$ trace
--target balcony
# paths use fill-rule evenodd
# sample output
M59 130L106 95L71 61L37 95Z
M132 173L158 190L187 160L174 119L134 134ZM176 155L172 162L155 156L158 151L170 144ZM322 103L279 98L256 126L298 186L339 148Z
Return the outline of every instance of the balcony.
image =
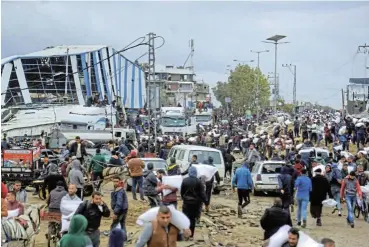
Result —
M191 93L193 92L194 84L193 82L167 82L166 85L166 92L169 93Z

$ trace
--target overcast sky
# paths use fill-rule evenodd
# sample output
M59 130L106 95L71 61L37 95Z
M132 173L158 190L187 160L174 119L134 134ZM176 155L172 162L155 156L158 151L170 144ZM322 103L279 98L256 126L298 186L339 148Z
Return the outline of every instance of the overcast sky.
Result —
M153 32L164 37L166 41L165 45L156 52L157 63L164 64L183 65L189 51L189 39L195 39L195 52L194 63L198 77L213 85L219 80L225 80L226 65L236 65L233 59L244 60L256 59L256 55L249 51L270 49L271 52L262 54L260 62L261 70L266 74L274 71L274 46L260 42L275 34L282 34L288 36L285 40L292 43L280 45L278 49L278 71L280 75L280 93L288 101L292 101L293 76L289 70L280 66L284 63L292 63L297 65L297 99L301 101L310 101L339 108L341 104L340 90L347 84L350 77L360 77L369 76L369 70L365 70L365 55L356 53L358 45L369 43L369 2L361 2L210 2L85 2L44 1L39 2L2 2L1 14L2 34L1 57L32 52L54 45L105 44L120 49L138 37ZM133 61L148 49L141 46L124 54Z

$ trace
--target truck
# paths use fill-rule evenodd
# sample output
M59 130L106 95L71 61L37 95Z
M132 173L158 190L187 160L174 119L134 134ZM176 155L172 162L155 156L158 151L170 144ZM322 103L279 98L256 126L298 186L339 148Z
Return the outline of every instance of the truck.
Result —
M213 121L212 110L210 109L207 110L209 111L202 111L200 112L197 108L194 117L195 115L195 120L196 124L199 124L203 126L207 126L212 125Z
M195 120L191 118L186 118L185 109L182 107L162 107L160 117L161 117L159 129L160 132L165 135L178 136L183 136L196 134L196 129Z

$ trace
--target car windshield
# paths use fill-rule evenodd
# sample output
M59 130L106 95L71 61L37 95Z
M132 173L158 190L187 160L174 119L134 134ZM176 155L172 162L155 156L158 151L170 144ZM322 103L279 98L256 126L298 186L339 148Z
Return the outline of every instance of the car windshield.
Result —
M145 169L147 169L147 165L148 163L152 163L154 166L154 170L157 170L162 169L166 170L166 166L167 166L166 162L163 160L144 160L145 165Z
M184 117L178 117L174 116L172 117L164 117L163 116L161 125L165 127L182 127L186 126L186 121Z
M195 116L196 118L196 122L206 122L211 120L211 116L209 115L197 115Z
M211 157L213 158L213 164L221 164L221 160L220 153L215 151L210 151L196 150L192 150L194 151L190 151L188 160L190 163L193 155L197 155L197 159L198 163L207 163L208 158Z
M262 174L273 174L280 173L282 166L282 164L280 163L265 163L264 165L263 163Z
M329 154L326 152L317 152L317 154L321 154L321 156L324 160L325 159L329 157Z
M304 160L309 160L310 154L310 152L301 152L300 155L301 155L301 159Z

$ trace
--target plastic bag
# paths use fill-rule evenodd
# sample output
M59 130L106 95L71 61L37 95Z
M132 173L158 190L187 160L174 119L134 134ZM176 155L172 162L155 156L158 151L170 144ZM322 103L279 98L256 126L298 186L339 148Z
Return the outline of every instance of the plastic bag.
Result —
M186 215L179 211L174 208L175 207L171 205L167 207L170 209L171 213L171 223L175 226L180 230L188 229L190 225L190 222ZM150 209L143 214L139 216L136 222L138 225L142 226L146 223L152 222L152 221L156 220L157 215L158 213L159 207L155 207Z
M206 182L210 181L217 171L218 170L217 167L209 165L203 165L199 164L201 165L191 165L196 168L197 172L197 177L200 178L201 176L205 176L206 180Z
M340 128L338 134L341 135L345 134L346 130L346 126L344 126Z
M270 237L268 247L281 247L288 239L288 231L289 231L291 227L289 225L285 225L280 228L279 229L275 234Z
M318 243L309 236L303 232L301 231L299 231L300 237L299 235L299 240L297 246L298 247L323 247L323 245Z
M337 203L334 199L327 199L322 202L323 206L330 207L334 207L338 204Z
M162 179L162 184L177 188L179 190L180 190L182 182L183 179L181 175L178 175L174 176L163 176ZM164 190L163 191L163 196L165 196L171 193L173 191L166 189Z
M18 217L19 215L19 208L18 208L14 210L8 210L8 215L7 217L3 217L3 220L9 219L14 217Z

